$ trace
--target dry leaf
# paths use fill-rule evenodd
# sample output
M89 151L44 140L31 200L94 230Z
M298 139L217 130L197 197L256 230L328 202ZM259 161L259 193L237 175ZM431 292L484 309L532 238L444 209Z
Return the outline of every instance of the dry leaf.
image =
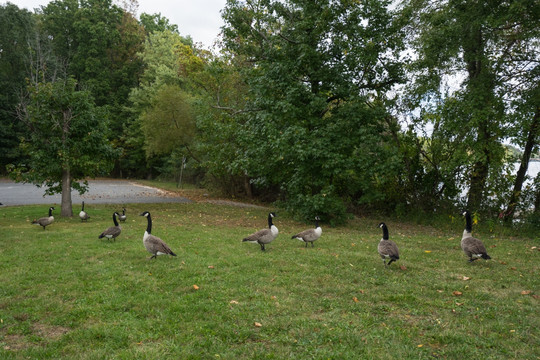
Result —
M533 294L532 297L536 299L540 299L540 296L535 294Z
M458 306L462 306L464 303L455 302L457 303L454 303Z
M402 265L400 267L401 270L406 270L407 269L406 266Z
M257 327L262 327L262 324L258 322L254 322L254 326Z
M358 298L357 297L353 297L353 301L355 302L359 302Z
M462 279L463 280L465 281L470 280L470 277L463 276Z
M462 292L458 291L454 291L452 294L455 296L461 296L462 294Z
M527 295L531 294L532 291L528 290L525 290L520 293L523 295Z
M194 290L199 290L199 286L194 284L193 287Z
M423 347L423 344L420 344L416 346L419 348Z
M442 293L443 293L443 290L437 290L437 292Z
M231 304L239 304L239 302L235 300L231 300L230 303Z
M425 250L425 253L431 253L431 251L429 250Z
M211 265L207 267L210 269L214 269L214 266Z

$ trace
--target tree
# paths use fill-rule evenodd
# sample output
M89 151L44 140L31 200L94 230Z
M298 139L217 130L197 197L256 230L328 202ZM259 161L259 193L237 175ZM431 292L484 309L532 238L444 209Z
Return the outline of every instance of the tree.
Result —
M94 101L89 91L77 89L77 82L71 78L65 81L42 83L30 87L28 102L21 105L19 109L19 118L27 126L28 132L21 145L28 161L11 166L11 175L15 180L27 182L46 187L46 194L62 193L61 216L72 216L71 188L83 193L87 190L86 178L104 174L111 169L116 152L107 140L108 127L107 114L101 108L94 106Z
M409 26L412 47L417 50L418 59L415 63L415 89L412 93L416 100L415 107L438 98L443 108L446 101L458 102L461 118L447 118L444 125L449 129L454 129L452 136L461 137L468 156L461 159L468 176L468 187L467 206L472 209L481 209L489 206L486 200L497 191L495 184L499 182L505 165L503 139L509 135L507 117L512 111L508 105L517 92L509 90L521 82L519 71L524 67L508 65L525 53L523 49L528 49L530 55L534 53L530 46L535 42L532 30L534 21L538 16L538 3L530 0L498 1L441 1L420 0L404 3L403 14L411 15ZM448 89L451 80L458 83L459 90ZM463 126L470 129L469 133L464 132ZM522 48L523 41L530 43Z
M35 19L30 12L10 3L0 6L0 140L0 153L2 154L0 162L0 173L5 173L5 166L21 156L18 146L18 139L23 130L17 119L15 110L19 101L19 97L26 85L27 67L29 54L27 48L29 42L35 33Z
M285 204L302 218L311 218L318 214L328 220L338 222L344 219L346 207L349 203L358 205L385 201L384 186L396 176L394 149L388 143L385 105L386 95L394 85L402 80L397 55L401 48L399 33L392 25L392 16L387 9L388 2L324 1L299 0L279 1L264 0L242 2L229 0L223 12L225 43L228 52L253 64L244 72L249 88L248 114L239 140L245 142L246 151L237 158L236 162L242 165L256 187L264 188L285 200Z
M178 86L172 85L164 85L159 90L153 99L151 107L142 114L142 127L146 142L146 151L148 156L155 154L170 154L173 150L183 147L188 148L195 134L195 124L188 97Z
M161 13L157 14L152 14L142 13L140 16L140 23L142 24L148 35L154 32L170 31L178 34L178 25L170 23L168 18L162 16Z
M112 0L56 0L41 8L40 31L49 39L55 56L58 62L64 64L66 76L70 76L76 79L80 85L91 92L97 106L106 107L109 113L110 123L115 146L120 149L129 148L124 132L125 125L133 121L133 114L128 111L128 99L131 89L137 86L143 64L136 54L142 50L146 33L135 17L136 3L125 3L126 10L114 4ZM122 173L123 160L128 155L124 154L117 162L117 173ZM136 168L142 164L136 164Z
M130 96L132 113L137 120L130 124L129 130L131 134L129 144L145 145L133 149L139 152L144 151L148 162L153 161L156 156L165 156L161 147L157 152L155 147L147 142L156 139L156 129L149 128L148 121L156 122L160 121L156 114L171 114L173 110L170 106L170 102L164 98L170 96L175 96L182 102L176 105L188 109L187 95L189 88L188 74L202 67L202 61L196 55L188 39L182 37L176 32L167 30L151 32L145 42L144 48L138 55L139 59L145 64L145 70L141 76L139 86L131 91ZM169 151L173 149L168 142L167 148ZM151 135L150 139L145 136L145 132ZM176 90L180 93L175 95L171 93ZM167 135L165 131L159 135ZM160 109L163 104L166 108ZM192 121L188 119L185 124ZM183 142L184 146L189 143Z

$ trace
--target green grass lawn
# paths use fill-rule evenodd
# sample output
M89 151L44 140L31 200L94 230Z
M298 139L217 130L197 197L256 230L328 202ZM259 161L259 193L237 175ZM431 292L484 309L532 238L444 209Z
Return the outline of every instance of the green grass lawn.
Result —
M243 237L265 226L268 210L202 203L180 204L135 204L127 206L128 219L119 238L114 242L98 239L98 235L112 224L111 215L119 206L89 204L85 206L92 219L82 224L76 215L71 219L59 218L45 230L30 224L31 219L46 215L48 205L0 208L0 359L317 359L540 359L540 321L539 308L540 282L538 240L507 238L477 232L494 260L468 263L459 246L463 224L460 218L444 230L387 220L391 238L400 248L401 260L385 269L377 253L377 245L382 234L377 225L382 219L355 219L343 228L323 227L323 236L312 249L289 237L293 234L310 226L296 222L280 210L274 222L280 230L280 236L262 252L257 244L240 242ZM142 243L147 218L136 216L144 210L150 210L153 220L153 234L162 238L178 256L162 256L150 261Z

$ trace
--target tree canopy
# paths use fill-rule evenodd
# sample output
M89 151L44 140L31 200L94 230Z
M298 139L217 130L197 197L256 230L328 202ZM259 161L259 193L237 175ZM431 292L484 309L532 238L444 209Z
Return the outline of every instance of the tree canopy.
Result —
M175 177L182 166L193 181L233 196L254 197L279 204L304 220L319 215L325 222L340 223L351 213L380 212L404 215L414 212L455 212L463 207L511 222L517 212L523 217L540 215L540 182L526 178L528 166L540 143L540 27L540 4L535 0L487 1L482 2L415 0L392 1L320 0L228 0L222 12L224 23L218 51L202 50L190 35L182 36L182 24L172 24L163 14L136 14L137 2L132 0L120 7L113 1L56 0L32 13L9 4L0 6L0 90L0 149L7 149L1 165L23 180L42 181L53 191L60 190L59 174L67 169L74 181L104 173L124 177ZM69 119L68 142L62 142L57 131ZM522 152L508 152L508 142ZM47 157L55 162L38 165Z

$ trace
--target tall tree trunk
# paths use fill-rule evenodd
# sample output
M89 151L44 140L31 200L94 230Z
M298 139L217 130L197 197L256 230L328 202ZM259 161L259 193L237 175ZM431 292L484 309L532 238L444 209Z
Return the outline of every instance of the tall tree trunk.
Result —
M538 138L540 127L540 107L537 108L533 119L529 128L528 135L521 161L516 177L513 190L510 197L507 207L503 214L503 217L505 224L512 224L515 209L520 197L523 184L532 152L533 148L538 144Z
M467 202L467 206L472 212L481 209L492 159L492 145L496 140L493 135L491 129L495 114L492 108L494 104L494 85L493 76L488 64L488 60L485 55L485 45L482 27L479 23L472 23L465 26L463 50L468 73L467 88L467 96L470 102L472 122L477 124L477 139L474 151L476 155L476 160L473 165Z
M62 171L62 185L61 216L66 217L72 217L73 215L72 209L71 188L71 178L69 166L65 166Z

